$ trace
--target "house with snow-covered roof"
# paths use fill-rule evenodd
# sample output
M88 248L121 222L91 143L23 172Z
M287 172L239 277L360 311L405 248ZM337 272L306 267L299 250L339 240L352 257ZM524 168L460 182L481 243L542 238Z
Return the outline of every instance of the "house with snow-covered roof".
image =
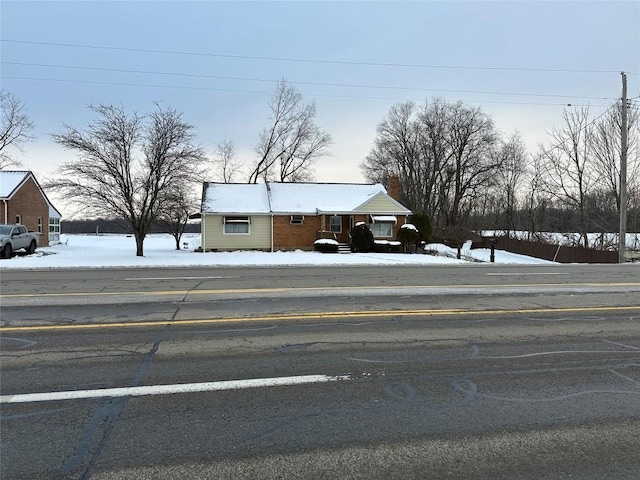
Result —
M406 223L411 212L388 193L382 184L294 183L267 182L262 184L239 184L205 183L203 187L201 216L202 247L203 251L250 249L271 251L300 249L311 250L316 240L322 238L333 238L345 247L349 245L350 231L359 221L367 223L377 239L394 240L401 226Z
M40 246L46 246L52 244L59 243L60 237L60 224L61 214L51 203L32 172L28 171L16 171L2 170L0 174L0 223L9 224L17 223L23 225L30 231L41 233L38 242Z

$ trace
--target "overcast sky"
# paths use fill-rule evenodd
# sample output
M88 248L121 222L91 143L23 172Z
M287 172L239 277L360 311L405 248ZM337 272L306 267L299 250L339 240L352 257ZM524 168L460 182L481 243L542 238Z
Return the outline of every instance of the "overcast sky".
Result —
M317 124L333 136L332 155L316 163L316 180L331 182L364 182L359 165L372 147L377 126L392 105L409 99L420 103L435 96L483 108L506 135L519 130L532 151L561 120L563 106L589 104L595 117L621 95L621 71L628 72L629 97L640 96L640 2L547 2L533 1L483 2L258 2L12 1L1 1L1 85L26 103L37 137L18 158L39 177L49 177L58 163L73 156L52 142L49 134L63 132L63 123L83 128L93 117L88 104L122 104L130 111L149 112L156 100L183 113L185 120L197 127L197 139L210 153L222 139L234 141L241 161L251 162L260 131L268 125L268 99L278 79L285 78L300 89L306 100L317 102Z

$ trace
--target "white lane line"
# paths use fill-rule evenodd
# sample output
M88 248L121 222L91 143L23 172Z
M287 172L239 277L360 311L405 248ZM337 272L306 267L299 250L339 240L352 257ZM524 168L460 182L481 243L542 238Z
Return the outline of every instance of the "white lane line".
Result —
M236 279L240 277L234 276L183 276L181 277L136 277L124 278L124 281L137 281L142 280L146 281L167 280L193 280L216 279Z
M557 272L520 272L522 273L514 272L516 273L510 272L505 272L503 273L487 273L486 276L523 276L546 275L568 275L571 273Z
M321 383L352 379L350 375L331 376L327 375L307 375L303 376L280 377L238 380L182 384L145 386L101 389L53 392L9 395L0 395L0 404L41 402L110 397L161 395L214 391L234 390L241 389Z

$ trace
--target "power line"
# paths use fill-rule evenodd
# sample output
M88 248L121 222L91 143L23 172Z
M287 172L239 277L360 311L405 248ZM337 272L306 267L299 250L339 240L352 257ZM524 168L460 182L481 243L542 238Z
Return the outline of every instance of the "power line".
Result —
M604 74L619 73L619 70L577 69L567 69L532 67L505 67L470 65L459 66L451 65L380 62L350 61L316 59L306 58L282 57L243 55L203 52L163 50L93 45L30 41L11 39L0 39L0 42L73 48L95 49L104 50L162 54L237 59L269 61L342 65L413 68L438 69L467 70L510 71L559 73L600 73Z
M442 89L418 87L391 86L362 84L354 84L323 82L293 81L286 80L290 83L300 85L325 86L349 88L360 88L409 91L425 91L451 93L484 94L493 95L522 96L558 98L574 99L576 98L590 100L613 100L613 98L605 97L595 97L571 95L543 94L524 92L525 93L492 91L484 91L453 89ZM21 62L1 61L1 64L9 65L30 66L49 68L57 68L109 72L142 74L198 78L230 80L251 81L269 83L277 83L281 80L264 79L258 78L185 73L137 70L96 67Z
M34 77L9 76L3 75L2 78L16 80L41 81L46 81L64 83L72 83L138 87L180 89L206 91L216 91L234 93L244 93L271 94L272 91L249 90L237 89L228 89L212 87L203 87L171 85L149 84L140 83L99 81ZM346 95L306 93L306 91L304 96L330 98L362 99L375 100L412 101L421 101L425 98L406 98L374 96ZM513 101L470 100L466 100L471 103L479 103L517 105L546 106L567 106L567 103L511 102ZM596 107L604 107L607 105L590 105Z

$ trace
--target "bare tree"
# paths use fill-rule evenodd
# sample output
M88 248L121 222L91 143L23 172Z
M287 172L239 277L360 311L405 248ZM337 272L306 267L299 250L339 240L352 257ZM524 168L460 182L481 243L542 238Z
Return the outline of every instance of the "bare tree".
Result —
M188 185L179 185L167 192L162 201L162 208L158 216L158 222L166 231L172 235L175 241L176 250L181 250L180 244L181 238L185 231L191 215L195 213L198 209L198 199L193 189Z
M418 111L411 102L393 106L384 120L379 124L373 149L360 166L366 178L372 181L382 181L394 172L398 174L401 186L401 200L414 211L427 213L437 228L463 224L477 198L493 181L496 170L501 167L500 159L493 154L497 136L491 119L480 110L466 106L461 102L451 103L435 98Z
M551 202L550 196L543 187L545 172L541 155L537 155L533 157L532 163L526 171L524 190L524 210L527 233L528 240L544 240L542 237L541 226L545 224L547 215Z
M407 102L391 106L388 114L377 127L377 134L372 150L366 158L360 165L364 175L369 181L382 183L386 184L392 175L397 174L400 181L400 198L402 202L414 211L423 211L424 190L422 182L425 173L423 166L420 148L420 132L418 123L415 117L416 108L414 102Z
M315 160L327 154L327 149L332 143L331 136L315 125L316 109L315 103L304 104L302 94L294 87L281 80L276 87L269 104L271 112L271 125L261 133L260 138L255 150L259 157L255 166L249 176L249 183L257 183L259 179L287 182L309 180L312 176L312 167Z
M596 122L593 134L593 167L599 178L599 187L603 189L606 196L615 202L615 208L619 214L620 208L620 172L622 116L621 103L619 102L608 110L604 116ZM627 188L630 193L640 190L640 162L638 156L640 149L640 114L637 109L628 108L628 128L627 137L628 143L627 156L628 160L627 169Z
M180 114L171 108L163 109L156 103L156 110L144 117L136 113L127 114L123 107L104 105L90 107L99 117L83 131L67 125L65 133L52 135L58 145L77 153L77 160L64 163L57 169L57 179L49 182L48 187L59 191L62 198L83 208L85 213L96 216L122 218L127 221L135 236L137 256L143 256L143 243L152 223L158 219L166 201L174 189L200 180L205 156L201 147L192 145L194 127L184 122Z
M528 156L524 142L518 133L515 133L505 141L502 141L497 153L502 168L496 170L496 183L497 199L498 205L504 216L504 223L507 235L512 231L516 229L515 218L515 213L518 207L518 201L517 194L524 177L528 160Z
M589 107L566 107L563 112L563 127L553 127L551 134L553 145L547 148L542 148L540 155L545 170L544 185L548 193L564 205L578 212L578 223L577 227L581 243L585 248L589 247L588 231L589 227L588 206L589 197L596 185L597 176L591 164L591 159L593 151L593 125L589 120Z
M223 183L232 183L241 170L242 164L236 160L236 154L235 147L232 141L228 140L224 140L217 145L215 150L213 162L215 170L215 174L220 177Z
M1 121L0 130L0 169L6 169L12 167L19 167L23 164L9 153L10 147L22 152L22 144L34 138L30 134L34 126L25 112L25 104L14 95L6 90L0 90Z
M482 112L480 108L471 108L460 102L451 105L448 112L450 131L448 142L451 150L451 156L446 168L446 177L443 183L441 209L444 214L444 225L449 226L463 225L477 198L494 181L496 172L502 167L500 158L494 155L493 149L498 139L493 122L490 117Z

